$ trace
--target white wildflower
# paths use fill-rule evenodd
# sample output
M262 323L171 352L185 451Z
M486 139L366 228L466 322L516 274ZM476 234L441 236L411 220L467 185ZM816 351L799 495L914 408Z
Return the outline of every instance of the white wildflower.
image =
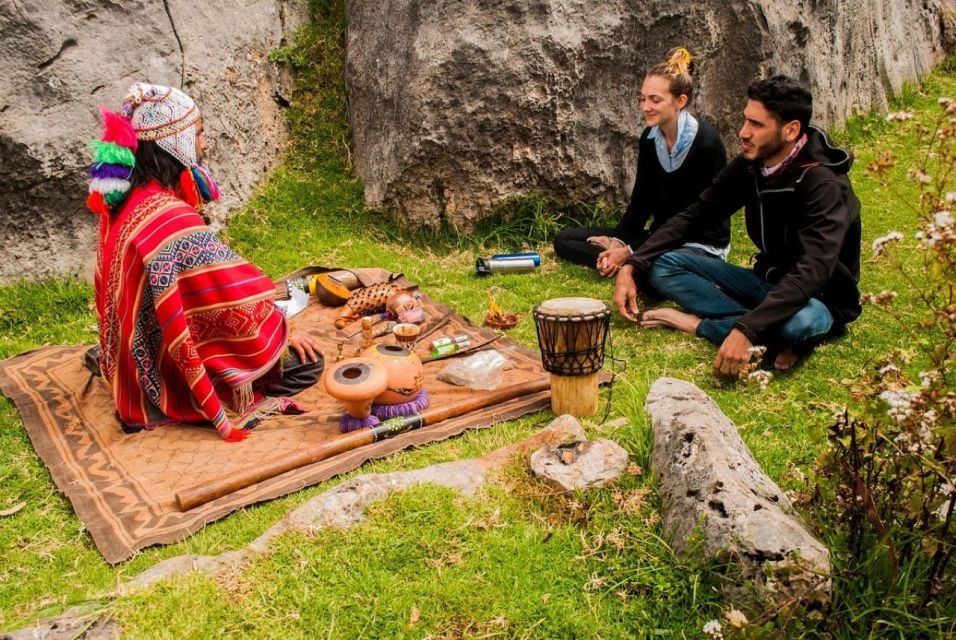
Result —
M752 357L761 358L764 356L767 350L767 347L763 345L754 345L747 349L752 356Z
M947 203L952 203L956 202L956 192L947 192L944 197L944 201Z
M758 369L747 374L746 380L748 384L754 384L758 385L761 391L765 391L773 377L773 372L766 370Z
M936 370L932 370L928 371L920 371L918 375L921 381L921 386L925 388L931 386L939 377L939 372Z
M951 227L954 221L950 211L946 210L937 212L934 216L934 222L935 226L940 227Z
M891 112L887 113L885 120L889 122L895 121L898 122L903 122L914 118L915 114L910 111L899 111L895 112Z
M914 169L910 169L907 173L908 178L922 184L931 184L932 180L931 176L921 171Z
M903 235L897 231L893 231L885 235L874 239L872 243L872 252L874 256L881 255L885 250L889 243L899 241L903 239Z
M706 622L703 626L702 630L704 634L709 636L714 639L723 639L722 626L715 618Z
M877 372L880 376L884 376L891 373L896 374L900 373L900 369L893 363L888 363L882 367L877 370Z
M898 422L902 422L911 416L913 402L916 397L915 393L906 390L898 389L886 390L880 393L879 398L888 404L889 408L887 412L888 416Z
M929 225L928 234L926 234L920 239L923 246L932 248L942 239L942 235L936 229L935 225Z
M738 629L744 628L749 622L747 616L742 612L733 608L725 613L724 617L727 623L732 627Z
M861 295L861 304L873 304L884 305L889 303L898 296L897 292L889 290L883 290L877 294L865 293Z

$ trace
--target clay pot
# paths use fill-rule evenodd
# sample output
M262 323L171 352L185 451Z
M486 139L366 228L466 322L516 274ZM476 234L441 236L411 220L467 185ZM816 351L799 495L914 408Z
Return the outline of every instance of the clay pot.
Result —
M374 399L375 404L395 405L411 401L417 396L422 387L424 381L423 366L419 357L414 353L399 345L383 344L385 345L374 345L362 352L362 357L378 362L387 370L387 388Z
M370 416L372 401L388 387L389 373L386 367L378 360L360 357L346 359L336 363L326 370L323 381L327 393L344 404L347 412L352 418L363 419Z

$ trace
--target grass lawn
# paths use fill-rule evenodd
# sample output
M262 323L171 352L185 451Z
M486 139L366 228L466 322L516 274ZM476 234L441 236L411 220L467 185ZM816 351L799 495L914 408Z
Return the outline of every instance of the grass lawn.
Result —
M101 602L129 637L542 637L700 637L703 623L722 614L717 577L707 567L673 553L664 540L652 481L644 476L628 476L615 486L567 499L553 496L520 466L506 468L483 496L467 499L444 489L425 486L375 503L368 521L352 531L282 536L270 553L242 571L214 580L202 577L175 579L135 596L109 600L98 595L165 558L185 553L214 554L245 545L300 503L340 482L342 478L236 513L177 544L147 550L115 568L106 564L35 454L11 401L0 401L0 510L25 502L20 512L0 519L0 629L10 629L86 600ZM483 226L471 237L410 232L363 207L361 186L349 173L340 54L341 2L316 3L317 20L295 47L276 54L298 70L300 99L290 115L294 142L283 165L276 169L223 233L234 249L274 277L308 264L383 267L404 273L431 295L475 320L484 315L489 287L500 304L525 318L509 335L529 348L537 345L529 310L541 300L571 294L610 300L611 283L580 267L556 262L549 244L539 241L551 224L547 204L533 199L519 204L516 219ZM646 469L648 421L641 407L649 387L659 376L677 376L703 387L738 426L742 436L768 474L786 488L798 488L820 451L831 415L850 400L846 383L882 354L905 345L905 337L883 315L867 310L844 337L821 347L796 373L774 377L767 390L715 381L709 369L716 350L702 341L667 331L641 331L615 316L612 325L614 355L628 363L613 389L611 416L627 416L630 425L610 431L595 420L585 423L591 435L614 438ZM903 231L902 255L915 255L916 215L897 199L917 193L905 179L906 167L916 159L913 125L937 117L936 97L956 94L956 72L939 71L900 99L918 118L900 126L876 116L856 118L835 138L858 154L852 178L864 210L863 292L897 289L900 309L918 304L896 271L882 263L868 261L870 241L893 230ZM95 342L91 285L75 279L0 287L0 358L43 345ZM554 417L547 412L369 463L354 474L409 469L480 454L526 436ZM543 255L538 273L478 279L471 274L476 255L533 248ZM900 159L892 194L862 171L880 150L892 150ZM736 218L732 260L745 264L752 248ZM835 635L852 639L872 632L846 623Z

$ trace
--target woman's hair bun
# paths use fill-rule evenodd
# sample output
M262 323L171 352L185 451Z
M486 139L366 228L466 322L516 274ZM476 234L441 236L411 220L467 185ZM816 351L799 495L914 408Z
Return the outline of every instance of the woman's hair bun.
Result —
M693 60L689 51L683 47L676 47L668 52L667 57L664 63L670 75L676 76L693 73Z
M657 76L667 78L670 92L676 97L687 95L688 102L692 101L694 93L694 81L693 77L694 67L693 59L688 49L681 47L675 47L668 52L664 61L656 64L647 71L647 76Z

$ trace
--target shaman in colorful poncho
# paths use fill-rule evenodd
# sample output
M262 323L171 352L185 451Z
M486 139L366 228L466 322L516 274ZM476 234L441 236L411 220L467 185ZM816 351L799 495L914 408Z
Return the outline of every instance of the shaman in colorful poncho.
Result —
M91 169L90 207L101 216L95 285L101 349L101 372L110 381L119 418L128 426L149 428L170 422L211 423L225 440L241 440L248 432L239 429L240 421L254 411L261 398L253 384L275 375L287 344L288 324L273 303L275 287L269 278L222 243L204 222L196 207L219 195L213 182L196 161L195 127L200 115L191 99L178 90L148 85L134 85L122 115L104 111L104 140L96 145L96 160ZM153 140L183 163L182 183L176 193L154 181L129 190L137 140Z

